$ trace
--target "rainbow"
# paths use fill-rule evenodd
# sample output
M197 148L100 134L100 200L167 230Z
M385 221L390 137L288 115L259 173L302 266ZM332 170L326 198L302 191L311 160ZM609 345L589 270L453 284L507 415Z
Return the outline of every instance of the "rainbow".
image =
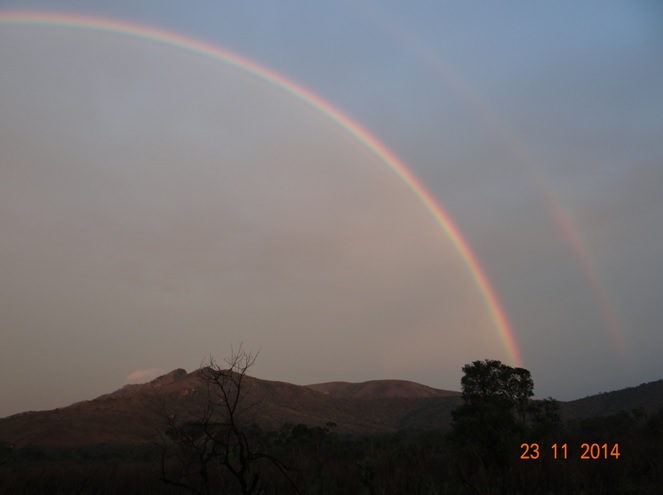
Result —
M588 250L568 210L554 195L552 184L544 169L524 143L513 130L461 76L440 60L439 56L413 35L407 31L376 5L369 9L363 9L365 14L402 45L406 47L442 81L464 100L486 127L490 129L506 147L513 157L513 163L522 167L525 173L533 177L536 189L543 205L574 258L585 279L593 295L603 326L616 349L626 350L628 345L624 338L623 330L609 298L601 282L599 274L593 263Z
M248 59L210 44L173 33L124 21L68 14L20 11L0 12L0 25L51 26L120 34L178 48L222 62L268 82L320 112L355 138L400 178L405 185L412 191L445 233L466 265L485 302L511 361L517 366L522 366L522 358L508 318L478 259L451 218L433 196L399 158L374 136L352 119L311 91L275 72Z

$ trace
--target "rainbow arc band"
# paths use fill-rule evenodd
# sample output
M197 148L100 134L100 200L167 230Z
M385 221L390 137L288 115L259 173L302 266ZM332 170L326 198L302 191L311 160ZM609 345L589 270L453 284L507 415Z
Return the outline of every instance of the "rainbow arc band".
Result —
M178 48L211 58L237 68L275 86L320 112L347 132L369 150L396 175L415 195L446 234L467 267L486 304L512 363L516 366L522 366L522 358L507 316L478 259L451 218L428 190L394 153L358 123L311 91L275 72L248 59L210 44L170 32L125 21L60 13L13 11L0 12L0 26L47 26L79 29L124 35Z

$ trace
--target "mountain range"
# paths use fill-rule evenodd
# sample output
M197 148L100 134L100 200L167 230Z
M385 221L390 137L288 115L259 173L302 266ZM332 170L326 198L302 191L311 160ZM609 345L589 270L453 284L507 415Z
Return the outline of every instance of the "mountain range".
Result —
M413 382L401 380L377 380L360 383L332 382L302 386L245 376L246 403L251 406L246 413L249 421L266 430L277 430L285 424L327 427L341 434L370 434L394 432L401 430L449 430L451 423L451 413L462 401L460 392L437 389ZM176 369L147 383L125 386L109 394L54 410L25 412L0 419L0 440L18 446L75 446L109 444L141 444L151 442L165 431L164 421L166 417L195 418L207 405L207 387L200 369L189 373L182 369ZM650 414L663 407L663 379L639 386L561 403L563 418L567 420L612 414L638 409Z

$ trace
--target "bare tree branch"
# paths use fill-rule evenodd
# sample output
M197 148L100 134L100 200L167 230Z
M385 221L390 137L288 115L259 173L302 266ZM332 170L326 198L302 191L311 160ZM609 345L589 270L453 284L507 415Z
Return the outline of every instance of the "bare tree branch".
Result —
M223 472L229 475L240 488L243 495L249 495L261 492L265 481L260 466L266 462L274 466L293 488L296 493L300 493L292 479L287 475L288 468L279 460L265 452L263 444L255 441L249 433L251 412L261 406L259 401L252 402L248 400L251 390L251 381L246 379L248 370L254 365L258 355L245 351L241 343L237 350L233 349L231 355L224 360L225 366L220 366L211 356L205 366L201 366L198 373L205 386L206 397L197 416L189 420L178 418L176 414L168 411L164 400L157 404L166 429L162 450L162 479L165 483L187 489L193 493L206 495L211 493L213 483L217 482ZM178 469L173 469L168 462L174 455Z

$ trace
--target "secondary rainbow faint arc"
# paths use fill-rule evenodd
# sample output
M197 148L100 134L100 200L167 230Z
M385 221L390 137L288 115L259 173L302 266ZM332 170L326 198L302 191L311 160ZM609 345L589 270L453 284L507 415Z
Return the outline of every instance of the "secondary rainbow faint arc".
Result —
M513 156L513 163L526 167L525 172L535 178L535 187L551 219L575 258L593 294L598 307L601 319L615 347L619 349L626 349L627 345L618 319L600 280L599 274L593 264L587 248L568 210L554 195L550 179L522 140L517 136L513 130L468 83L464 80L423 43L397 23L382 10L377 8L363 9L364 13L368 12L370 18L375 21L393 37L405 46L443 81L451 87L470 107L484 125L491 129Z
M347 131L365 146L397 175L417 197L447 235L468 268L489 309L492 319L498 330L511 360L518 366L522 366L522 358L507 316L478 259L451 218L433 196L417 178L393 152L359 124L314 93L281 75L250 60L210 44L166 31L124 21L68 14L15 11L0 13L0 24L65 27L122 34L180 48L221 61L251 74L272 84L321 112L338 125Z

